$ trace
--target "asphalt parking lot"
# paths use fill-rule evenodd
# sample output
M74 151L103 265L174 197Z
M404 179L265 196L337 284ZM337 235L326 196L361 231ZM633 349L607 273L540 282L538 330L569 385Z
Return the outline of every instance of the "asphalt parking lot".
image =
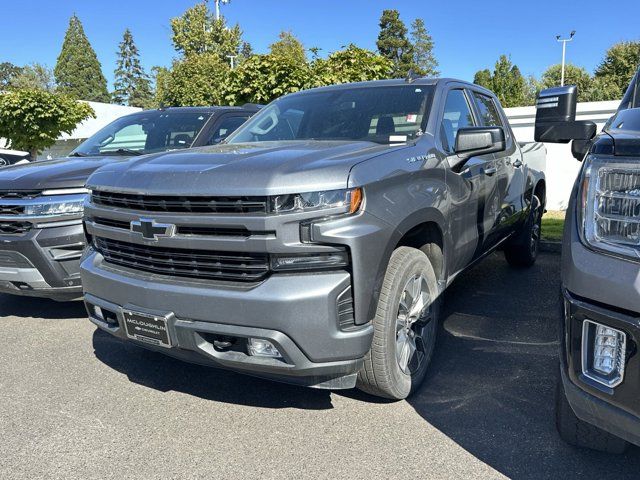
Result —
M447 294L440 338L430 373L422 389L407 402L381 402L354 391L332 393L277 384L224 371L189 365L114 339L94 328L85 318L81 302L62 304L49 301L0 295L0 479L35 478L411 478L639 478L640 450L633 448L621 457L573 449L559 441L553 423L553 397L557 360L557 316L559 309L559 256L544 254L530 271L510 269L499 254L495 254L457 280Z

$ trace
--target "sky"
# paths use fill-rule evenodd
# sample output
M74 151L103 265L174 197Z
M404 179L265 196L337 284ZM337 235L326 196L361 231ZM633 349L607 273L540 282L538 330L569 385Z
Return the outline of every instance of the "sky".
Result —
M458 0L454 1L412 0L233 0L221 10L231 24L239 23L247 39L258 53L266 52L281 31L292 31L307 48L319 47L323 56L350 43L366 48L375 49L380 14L384 8L396 8L407 26L417 17L423 18L435 42L435 54L440 64L439 69L443 76L472 80L476 70L492 67L500 54L509 54L525 75L540 75L548 66L561 61L561 45L554 39L557 34L568 35L571 30L577 31L574 41L567 45L567 61L593 71L610 45L621 40L639 40L640 0L619 0L615 3L592 0L573 1L563 0ZM88 37L102 64L105 76L112 83L117 48L126 27L130 28L140 51L143 65L149 72L152 66L169 66L176 55L171 43L170 19L180 15L197 0L0 0L0 9L3 13L0 29L0 62L7 61L20 65L36 62L53 67L59 54L69 17L75 12L81 19Z

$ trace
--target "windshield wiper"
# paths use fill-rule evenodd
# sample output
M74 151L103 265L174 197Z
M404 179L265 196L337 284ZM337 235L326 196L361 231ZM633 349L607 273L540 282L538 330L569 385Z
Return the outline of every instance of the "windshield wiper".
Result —
M126 148L120 148L116 150L111 152L105 152L102 154L108 155L112 154L121 155L135 155L133 156L143 155L143 152L138 151Z
M80 152L73 152L68 155L70 157L86 157L90 155Z

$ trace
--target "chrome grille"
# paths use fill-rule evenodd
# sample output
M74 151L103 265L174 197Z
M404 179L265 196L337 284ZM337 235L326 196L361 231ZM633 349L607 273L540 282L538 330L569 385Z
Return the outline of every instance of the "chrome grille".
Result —
M192 213L249 214L267 214L267 197L226 197L145 195L100 191L93 191L91 198L93 203L97 205L140 211L159 212Z
M256 282L265 278L269 273L269 259L268 254L253 253L213 252L201 250L148 246L118 241L106 238L94 238L94 247L104 258L107 263L126 267L136 270L166 275L202 279L250 282Z

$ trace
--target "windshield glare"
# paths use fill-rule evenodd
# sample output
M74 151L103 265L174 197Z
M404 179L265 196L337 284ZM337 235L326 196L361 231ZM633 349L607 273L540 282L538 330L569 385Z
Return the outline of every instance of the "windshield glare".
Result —
M105 127L89 138L76 148L71 154L86 156L118 154L127 155L145 154L175 149L189 148L211 114L200 112L173 112L169 111L150 111L121 117Z
M272 103L234 133L226 142L231 144L253 142L299 140L326 140L371 141L379 143L402 142L413 139L422 134L424 128L423 121L430 105L433 87L422 85L402 85L382 87L357 87L304 93L282 98Z

